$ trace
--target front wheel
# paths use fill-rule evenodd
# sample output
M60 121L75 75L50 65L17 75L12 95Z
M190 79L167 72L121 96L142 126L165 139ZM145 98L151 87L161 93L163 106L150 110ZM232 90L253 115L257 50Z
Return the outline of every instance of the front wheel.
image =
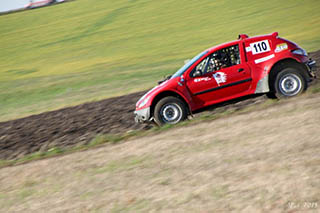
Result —
M274 84L276 98L287 98L296 96L302 93L306 90L307 84L305 78L301 75L299 71L294 68L287 68L278 73L276 77Z
M185 104L178 98L169 96L162 99L156 104L154 111L154 118L156 123L160 126L166 124L175 124L187 118L187 110Z

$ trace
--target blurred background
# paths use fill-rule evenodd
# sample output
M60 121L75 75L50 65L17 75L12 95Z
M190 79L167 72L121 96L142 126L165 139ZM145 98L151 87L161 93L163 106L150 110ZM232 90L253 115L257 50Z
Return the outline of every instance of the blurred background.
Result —
M239 34L245 33L250 36L270 33L278 31L280 36L292 40L310 52L319 49L320 18L319 13L320 5L317 1L311 0L300 2L294 0L284 1L272 0L267 2L253 1L213 1L209 0L200 2L186 0L177 2L172 0L157 1L143 0L120 0L116 2L109 0L77 0L35 9L30 9L0 16L0 44L1 48L0 57L0 120L7 120L32 114L90 101L126 94L150 88L165 75L174 73L188 59L207 48L225 42L237 39ZM1 9L10 6L20 7L15 1L1 1ZM19 1L20 6L26 2Z
M320 64L320 5L318 0L280 0L258 1L228 0L223 1L213 0L194 1L190 0L116 0L32 1L0 0L0 119L0 212L230 212L283 212L310 211L319 212L320 186L319 132L320 85L317 79L304 95L288 100L271 100L263 96L245 99L198 113L194 119L175 126L145 128L133 123L134 102L143 95L143 90L151 88L166 75L172 74L188 60L205 49L224 42L235 40L243 33L251 36L279 32L279 36L295 42L308 51L312 57Z

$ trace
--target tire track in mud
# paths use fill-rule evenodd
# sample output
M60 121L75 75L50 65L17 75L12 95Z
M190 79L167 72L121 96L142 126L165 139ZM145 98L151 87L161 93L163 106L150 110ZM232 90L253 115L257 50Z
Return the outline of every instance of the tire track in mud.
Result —
M0 122L0 159L15 159L20 158L28 154L39 151L46 151L53 147L70 147L89 143L97 134L105 134L124 133L130 130L145 129L150 128L152 124L135 124L133 114L136 101L146 92L144 91L123 96L102 100L102 101L87 103L72 107L64 108L59 110L47 112L19 119L4 122ZM208 108L205 112L215 113L224 111L228 109L242 109L250 105L263 102L268 99L264 96L249 97L231 101ZM320 50L309 55L320 64ZM319 68L316 73L320 73Z
M15 120L0 123L0 159L12 159L19 158L25 155L38 151L46 151L53 147L69 147L77 145L89 143L97 134L120 133L135 129L141 129L146 126L135 124L133 117L133 113L136 101L145 93L145 91L118 97L112 98L96 102L82 104L74 107L69 107L54 111L47 112Z

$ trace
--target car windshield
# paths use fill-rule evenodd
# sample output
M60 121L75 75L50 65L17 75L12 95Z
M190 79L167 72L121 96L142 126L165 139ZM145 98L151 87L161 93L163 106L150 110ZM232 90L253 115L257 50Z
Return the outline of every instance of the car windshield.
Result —
M171 78L174 78L180 76L193 64L208 52L209 51L205 51L201 53L196 56L188 62L175 73Z

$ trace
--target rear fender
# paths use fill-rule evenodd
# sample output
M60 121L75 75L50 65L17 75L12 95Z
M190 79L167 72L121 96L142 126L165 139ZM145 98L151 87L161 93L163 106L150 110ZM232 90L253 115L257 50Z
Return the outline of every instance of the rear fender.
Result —
M271 91L273 92L273 83L278 73L285 68L289 67L293 67L297 69L300 72L307 82L311 81L310 80L310 76L308 73L308 69L305 64L298 62L296 59L292 58L285 58L275 63L271 68L269 72L268 85Z

